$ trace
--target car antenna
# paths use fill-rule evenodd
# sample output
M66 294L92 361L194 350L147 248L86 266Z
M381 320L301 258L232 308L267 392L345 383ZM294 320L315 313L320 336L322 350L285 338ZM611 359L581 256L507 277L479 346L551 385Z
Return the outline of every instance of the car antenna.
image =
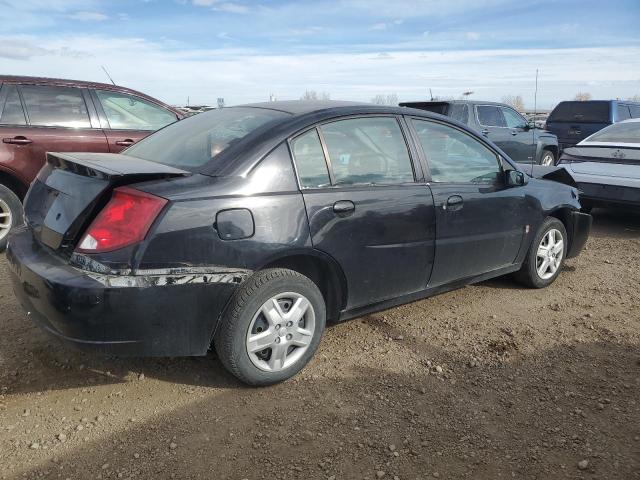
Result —
M537 112L537 104L538 82L538 69L536 69L535 81L534 102L533 129L532 127L532 145L533 151L531 167L531 175L533 178L533 173L534 167L537 148L535 137L536 124Z
M105 66L103 65L101 65L101 67L113 85L116 86L116 85L112 78L108 72Z
M432 92L432 90L433 89L429 88L430 97L430 101L433 101L434 99Z

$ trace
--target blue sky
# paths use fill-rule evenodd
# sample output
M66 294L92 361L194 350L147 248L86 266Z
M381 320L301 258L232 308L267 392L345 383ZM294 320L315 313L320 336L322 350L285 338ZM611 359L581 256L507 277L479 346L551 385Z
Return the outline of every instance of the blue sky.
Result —
M526 103L532 106L535 69L540 68L539 105L546 108L583 90L591 93L594 98L624 98L640 93L640 0L587 1L425 0L256 1L232 0L0 0L0 69L2 73L50 76L105 81L100 65L106 65L116 82L145 92L171 103L215 103L216 97L224 97L228 104L265 100L273 93L280 99L299 98L306 89L326 92L336 99L369 100L376 95L395 93L402 100L423 99L431 87L435 96L458 97L463 91L472 90L476 99L499 100L506 95L522 95Z

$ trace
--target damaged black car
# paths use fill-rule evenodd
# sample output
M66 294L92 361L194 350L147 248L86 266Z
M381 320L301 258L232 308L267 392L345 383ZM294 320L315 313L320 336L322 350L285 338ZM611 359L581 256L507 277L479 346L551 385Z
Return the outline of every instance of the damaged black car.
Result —
M527 286L542 289L558 277L565 259L578 255L588 238L592 217L581 212L577 189L567 184L531 177L494 144L453 119L418 110L341 102L293 102L256 104L214 110L194 116L164 128L120 154L51 153L25 199L25 225L12 231L7 252L15 294L32 320L52 334L83 349L117 355L156 356L204 355L213 347L224 366L245 384L268 385L287 379L303 368L317 350L325 325L416 300L493 277L510 274Z

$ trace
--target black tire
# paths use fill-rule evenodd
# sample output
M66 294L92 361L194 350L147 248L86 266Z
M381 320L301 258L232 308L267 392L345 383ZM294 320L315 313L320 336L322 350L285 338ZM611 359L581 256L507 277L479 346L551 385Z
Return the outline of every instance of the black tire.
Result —
M6 249L8 238L8 234L11 229L23 223L23 208L20 199L16 196L14 192L0 183L0 214L5 214L9 213L11 217L0 216L0 253ZM10 221L6 220L10 217Z
M555 166L557 161L557 159L553 151L549 149L544 149L540 160L540 164L543 165ZM548 163L548 159L550 159L550 163Z
M227 370L244 383L255 386L271 385L285 380L295 375L307 364L317 349L326 324L326 309L323 297L315 283L300 273L286 269L266 269L255 274L246 281L235 294L221 319L214 337L214 346L219 358ZM313 334L306 350L295 363L279 371L264 371L255 365L249 355L247 345L247 335L254 316L269 299L286 292L292 292L303 296L310 302L315 317Z
M541 225L532 242L521 269L515 274L515 278L524 285L533 288L543 288L553 283L561 271L565 261L568 244L568 237L563 223L555 217L547 217ZM559 231L562 236L563 244L561 261L555 273L549 278L544 279L538 274L537 267L537 253L542 240L548 232L553 229Z

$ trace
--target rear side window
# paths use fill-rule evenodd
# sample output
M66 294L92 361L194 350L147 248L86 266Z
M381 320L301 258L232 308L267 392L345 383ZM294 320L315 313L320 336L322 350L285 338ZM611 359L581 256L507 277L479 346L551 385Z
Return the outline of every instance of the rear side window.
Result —
M300 183L302 188L316 188L330 185L330 180L324 155L321 143L316 129L315 128L299 136L292 141L292 150Z
M176 114L160 106L134 96L115 92L97 90L96 93L106 115L111 129L146 130L157 130L177 120Z
M80 90L75 88L67 87L33 86L22 86L21 89L30 124L36 126L48 126L82 128L90 128L89 116L84 99Z
M17 88L14 86L8 86L8 92L0 119L0 124L7 125L25 125L26 123L25 117Z
M433 182L456 183L495 184L500 178L501 170L497 155L480 142L469 135L449 126L433 122L414 119L412 120L429 165L431 176Z
M414 181L413 169L403 134L396 119L388 117L372 117L341 120L325 124L320 127L328 152L336 185L373 184L396 184Z
M617 107L617 121L623 121L632 118L630 110L628 106L622 104L618 104Z
M547 121L550 122L564 122L587 123L610 123L610 102L604 101L569 101L558 104L551 113Z
M504 117L500 108L496 106L483 105L481 106L476 106L476 110L478 118L479 123L484 126L497 127L506 127L507 125Z
M457 104L455 103L450 105L448 116L464 124L468 124L469 114L468 105L464 104Z

